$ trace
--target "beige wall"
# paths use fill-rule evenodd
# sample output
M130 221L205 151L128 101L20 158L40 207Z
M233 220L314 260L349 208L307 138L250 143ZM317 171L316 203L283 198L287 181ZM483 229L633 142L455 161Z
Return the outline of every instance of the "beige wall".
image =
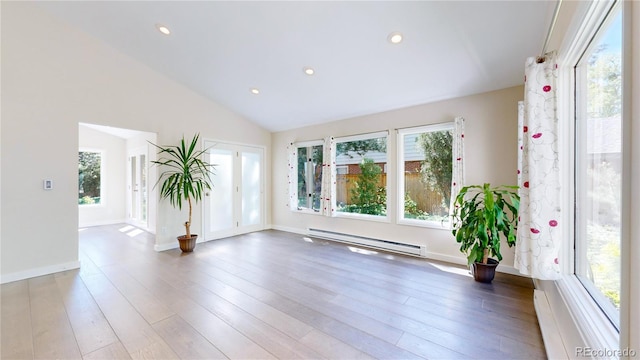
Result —
M292 212L287 206L287 166L286 147L289 142L315 140L330 136L335 137L388 130L390 134L388 148L388 159L397 159L395 129L451 121L457 116L465 117L466 184L480 184L486 182L494 184L517 184L517 102L523 98L523 87L519 86L502 90L381 113L283 132L274 133L272 137L273 151L273 195L272 218L274 227L287 230L302 232L311 227L377 238L403 241L418 244L426 244L430 257L466 264L466 257L458 251L458 246L449 230L396 225L397 211L395 162L390 161L388 178L389 192L387 208L391 222L387 223L339 218L330 218L317 215ZM513 250L504 245L502 267L505 271L513 265Z
M270 177L270 133L223 107L206 99L109 47L103 43L56 20L27 2L2 2L2 62L2 117L1 149L2 175L1 264L2 282L78 266L78 230L77 179L78 123L84 122L158 133L158 143L175 144L182 136L200 132L203 138L258 145L267 147L265 168L268 188ZM175 236L182 234L185 214L180 214L163 201L158 206L157 244L175 243ZM43 191L42 179L52 179L56 187L51 191ZM194 214L194 228L202 229L199 205Z

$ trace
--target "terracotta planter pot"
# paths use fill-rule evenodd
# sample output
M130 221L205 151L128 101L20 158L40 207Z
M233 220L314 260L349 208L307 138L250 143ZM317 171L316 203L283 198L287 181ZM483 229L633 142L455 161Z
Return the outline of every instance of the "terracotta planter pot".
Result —
M193 252L194 249L196 245L196 242L198 235L194 234L191 234L191 238L187 238L186 235L184 235L177 237L177 238L179 242L180 249L184 252Z
M496 268L499 262L495 259L489 258L487 264L480 263L476 262L473 265L473 269L474 279L479 282L487 283L491 283L494 278L495 274Z

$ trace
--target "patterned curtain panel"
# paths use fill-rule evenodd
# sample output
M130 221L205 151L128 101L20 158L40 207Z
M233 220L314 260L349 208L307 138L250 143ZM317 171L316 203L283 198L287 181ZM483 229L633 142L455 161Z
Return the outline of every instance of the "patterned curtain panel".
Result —
M292 210L297 210L298 202L297 187L297 149L296 144L292 142L287 147L288 169L287 173L288 187L287 192L289 196L288 200L287 205Z
M454 120L453 139L452 148L452 184L451 189L450 204L449 208L451 213L453 212L453 208L455 201L455 199L465 183L464 170L464 118L460 117L456 117Z
M334 216L336 207L336 165L335 161L336 155L336 147L334 137L327 137L324 142L323 151L322 177L321 190L321 195L320 214L327 216Z
M526 60L524 102L519 107L519 131L518 168L519 194L521 199L519 212L520 218L517 236L514 266L522 273L543 280L555 280L561 276L558 256L561 245L560 180L558 148L558 129L556 89L557 69L555 52L546 54L544 63L537 63L535 56Z

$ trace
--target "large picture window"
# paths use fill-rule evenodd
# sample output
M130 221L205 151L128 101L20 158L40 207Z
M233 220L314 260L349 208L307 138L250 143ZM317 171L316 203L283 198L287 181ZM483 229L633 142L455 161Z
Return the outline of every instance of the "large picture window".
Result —
M341 170L336 174L336 202L338 215L359 215L387 217L387 132L336 139L336 168Z
M399 163L398 171L399 179L399 200L399 217L401 223L420 225L448 226L450 220L449 216L452 180L453 123L442 124L398 130L398 141Z
M618 327L619 319L621 276L620 246L621 242L622 145L622 12L618 6L610 14L575 67L576 91L576 114L575 133L576 147L574 180L575 184L575 273L587 290L613 323Z
M100 204L101 200L101 174L102 156L100 152L90 151L79 151L79 186L78 205L85 205Z

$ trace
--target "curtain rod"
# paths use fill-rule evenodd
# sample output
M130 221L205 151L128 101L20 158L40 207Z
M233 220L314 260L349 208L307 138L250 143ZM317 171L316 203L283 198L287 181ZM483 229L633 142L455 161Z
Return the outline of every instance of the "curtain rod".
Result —
M559 14L560 7L561 9L562 0L557 0L557 2L555 8L554 13L543 47L540 55L537 59L538 64L539 63L543 63L545 60L545 56L549 42L553 33Z

